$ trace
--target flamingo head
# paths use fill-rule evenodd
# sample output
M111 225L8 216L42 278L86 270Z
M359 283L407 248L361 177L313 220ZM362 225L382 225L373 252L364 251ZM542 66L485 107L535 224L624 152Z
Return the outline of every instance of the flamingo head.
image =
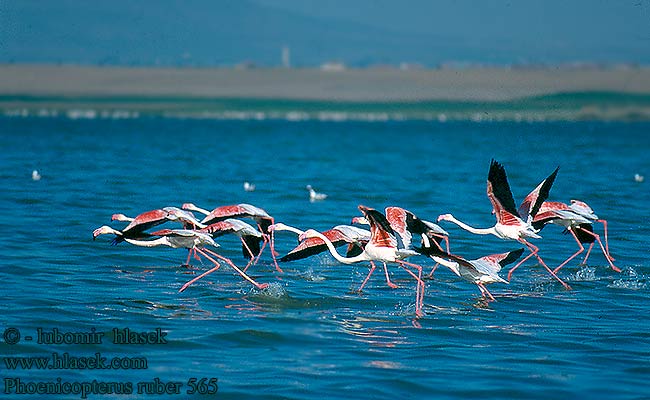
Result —
M112 221L122 221L126 222L132 220L121 213L116 213L118 214L113 214L111 218Z
M181 208L185 210L195 210L197 207L192 203L184 203Z
M443 221L451 221L453 218L454 217L450 214L442 214L438 216L437 221L438 222L445 220Z
M582 215L587 215L591 218L597 219L598 217L594 212L592 208L584 202L579 200L576 200L572 199L571 201L570 199L571 206L573 209L579 211Z
M307 238L316 237L316 236L318 232L313 229L309 229L300 234L298 239L301 242Z
M106 225L105 225L98 228L93 231L93 240L95 240L99 235L106 234L118 234L117 231L110 227Z
M369 223L367 219L364 217L362 216L352 217L351 224L369 225Z

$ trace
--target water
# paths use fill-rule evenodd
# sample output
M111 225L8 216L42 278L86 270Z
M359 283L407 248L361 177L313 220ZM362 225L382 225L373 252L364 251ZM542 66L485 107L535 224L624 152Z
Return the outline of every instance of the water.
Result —
M137 393L137 383L154 380L181 382L180 393L163 398L188 398L191 378L218 378L219 398L316 399L331 397L378 398L560 398L583 397L617 399L650 398L646 377L650 374L649 271L647 259L649 184L634 182L635 172L650 177L648 123L444 123L420 121L340 122L268 120L239 121L156 118L78 120L28 117L0 119L3 234L1 329L18 328L23 339L13 346L0 339L2 356L49 356L53 352L75 356L146 357L146 370L9 370L1 363L3 378L21 378L25 382L131 382L133 394L89 394L89 398L162 397ZM399 205L430 221L446 211L477 227L494 225L484 183L491 157L505 164L517 203L559 164L560 172L551 193L551 200L582 199L609 222L610 249L623 273L613 273L597 248L583 267L578 257L559 272L574 288L568 292L531 261L517 270L510 285L490 286L498 301L485 303L476 287L441 269L427 283L424 318L415 319L414 282L398 268L390 268L399 289L388 289L379 270L361 295L354 292L367 273L367 265L342 266L325 255L281 265L286 273L276 274L268 253L249 272L258 281L272 283L268 289L257 291L226 267L179 295L180 286L210 265L194 261L192 268L180 267L187 254L181 249L110 246L107 236L93 241L90 233L118 211L132 216L144 211L189 201L206 208L246 202L262 207L278 220L297 227L324 229L349 222L361 204L381 209L389 205ZM471 235L447 223L453 252L471 258L518 248L515 243ZM551 225L536 242L548 264L557 265L576 250L574 241ZM24 339L39 328L69 332L106 332L101 344L40 344ZM164 330L168 344L113 344L110 330L127 327L136 332ZM244 265L236 237L222 237L220 253ZM296 244L295 236L284 231L277 236L277 250L284 254ZM330 195L325 201L309 203L306 184ZM256 184L255 192L243 191L244 180ZM34 168L43 176L36 182L30 178ZM422 257L414 260L430 268L433 264ZM80 398L80 393L49 397Z

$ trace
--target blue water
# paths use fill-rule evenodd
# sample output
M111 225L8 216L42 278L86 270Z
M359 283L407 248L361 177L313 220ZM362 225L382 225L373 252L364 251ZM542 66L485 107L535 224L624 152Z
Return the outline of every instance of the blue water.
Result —
M146 370L9 370L1 363L2 379L19 377L25 381L132 382L133 395L88 395L92 398L188 398L189 379L218 378L218 398L280 399L365 398L585 398L634 399L650 398L647 379L650 374L650 293L647 233L650 198L650 125L615 123L498 123L259 121L227 121L161 118L72 120L64 118L0 118L2 236L0 330L17 327L23 339L13 346L0 339L0 355L33 357L67 352L72 356L146 357ZM278 220L298 227L324 229L349 222L359 203L382 210L389 205L401 206L428 220L448 211L472 225L486 227L495 224L484 186L491 157L505 164L517 203L559 164L561 168L550 199L567 202L575 197L589 203L600 216L609 220L609 247L623 273L614 273L596 248L585 267L577 257L558 274L574 288L568 292L532 261L518 269L510 285L489 286L498 301L485 303L476 287L441 269L427 283L423 318L415 319L414 282L398 268L390 268L399 289L388 289L379 270L361 295L354 292L367 273L367 265L341 266L325 255L281 265L286 273L276 274L268 253L249 271L256 280L272 284L260 293L226 267L180 294L179 286L210 266L194 260L193 268L181 267L187 252L181 249L111 246L106 235L93 242L91 230L108 223L116 211L129 215L189 201L206 208L248 202L263 208ZM471 258L516 249L516 243L472 235L447 223L453 252ZM575 242L552 225L535 241L548 265L557 265L576 250ZM39 328L69 332L107 332L102 344L40 344L24 339ZM114 345L108 334L114 327L141 331L167 331L167 345ZM179 395L137 394L136 383L155 379L182 382ZM245 263L236 237L222 237L220 252L241 266ZM295 236L283 232L277 236L277 250L283 254L296 244ZM324 202L309 203L306 184L330 195ZM243 181L255 183L257 191L244 192ZM635 172L647 176L647 182L634 182ZM30 178L34 168L43 176L38 182ZM431 268L430 259L413 260ZM47 397L81 398L73 394Z

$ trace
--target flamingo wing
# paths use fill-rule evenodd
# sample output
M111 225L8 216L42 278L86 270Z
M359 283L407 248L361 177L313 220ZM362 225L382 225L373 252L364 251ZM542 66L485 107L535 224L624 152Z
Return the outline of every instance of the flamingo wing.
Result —
M518 211L521 218L529 221L536 216L542 205L548 197L552 186L559 170L559 166L555 170L532 191L528 194L521 204Z
M302 241L301 243L280 259L280 261L291 261L305 258L328 250L327 246L323 240L317 237L311 237ZM325 236L330 240L335 247L339 247L349 242L340 233L335 230L329 230L322 233Z
M397 247L397 244L395 236L395 232L386 218L383 214L374 209L359 205L358 208L364 215L369 222L371 229L371 242L378 247Z
M491 202L498 222L506 225L515 223L518 216L518 214L508 181L505 169L502 165L495 160L491 160L487 183L487 195Z
M167 211L160 209L156 209L142 213L135 217L130 223L122 232L126 234L127 232L133 234L142 232L152 227L166 222L169 214Z
M402 208L393 206L385 208L385 213L386 219L397 235L396 236L398 248L407 249L412 247L412 234L408 227L408 216L413 214Z

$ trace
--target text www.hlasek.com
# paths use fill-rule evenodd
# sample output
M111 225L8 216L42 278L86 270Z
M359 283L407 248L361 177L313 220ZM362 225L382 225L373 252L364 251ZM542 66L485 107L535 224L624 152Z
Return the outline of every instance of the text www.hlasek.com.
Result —
M100 353L96 353L92 356L74 356L67 353L60 354L55 352L49 357L3 357L4 366L8 370L16 370L20 369L24 370L35 369L43 370L48 369L75 369L79 370L92 369L148 369L147 360L145 357L114 357L110 358L104 357Z

